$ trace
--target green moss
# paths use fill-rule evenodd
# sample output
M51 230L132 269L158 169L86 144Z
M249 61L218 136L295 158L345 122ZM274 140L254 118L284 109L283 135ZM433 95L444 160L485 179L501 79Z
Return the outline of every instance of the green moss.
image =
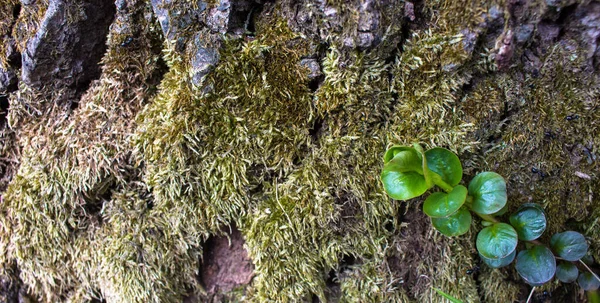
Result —
M150 195L142 188L134 188L113 194L113 199L103 208L103 214L106 219L102 227L94 235L95 242L90 246L96 248L97 266L94 273L94 281L101 286L101 291L105 299L112 302L124 300L131 302L181 302L183 296L188 292L187 288L198 287L190 283L195 280L200 255L178 246L178 238L173 236L160 215L148 210Z
M593 150L599 129L597 123L598 113L592 109L598 96L597 79L583 73L572 73L583 65L583 55L578 52L574 53L564 45L556 45L553 50L545 59L547 67L540 71L542 76L538 78L523 77L517 73L507 77L497 78L496 94L505 100L504 117L494 119L493 115L483 116L480 123L483 136L490 136L496 139L487 147L481 169L492 169L505 176L509 184L509 195L515 206L527 201L534 201L545 205L549 223L549 234L562 230L569 218L584 220L590 213L596 199L589 194L597 184L594 171L597 165L593 158Z
M402 204L387 198L379 181L382 154L388 144L421 142L428 146L445 146L461 153L467 179L480 170L494 170L507 178L512 208L530 200L545 204L551 232L571 227L586 232L598 260L597 217L597 161L592 156L599 143L597 79L583 72L583 55L569 44L559 44L545 56L540 78L522 75L519 68L497 75L486 52L476 56L464 50L462 29L477 32L490 3L477 1L426 1L423 13L427 29L414 28L396 58L381 58L385 46L371 52L348 51L334 42L322 62L324 79L316 91L309 90L308 70L300 66L301 57L311 54L310 41L292 32L268 5L257 22L256 40L223 40L219 64L199 88L190 85L189 49L181 53L167 40L164 53L169 69L157 88L153 84L159 70L160 28L142 16L150 12L149 4L137 3L132 20L142 47L131 52L118 46L130 33L110 34L102 79L94 83L75 112L62 102L67 90L35 92L22 85L19 102L11 103L10 120L18 134L22 164L0 203L0 264L18 260L23 281L45 301L65 300L82 301L98 295L112 301L145 302L175 302L188 292L204 292L195 280L205 238L234 223L242 232L257 274L243 296L247 301L297 302L318 298L324 302L337 290L341 302L443 302L431 285L469 302L511 302L520 297L518 278L512 269L481 269L478 294L477 280L465 273L477 263L473 235L455 239L443 238L420 212L421 199ZM26 8L16 33L25 40L43 9ZM548 174L545 178L531 172L531 166Z
M472 149L476 142L470 142L466 140L466 134L474 129L472 124L467 121L463 120L464 115L457 103L461 86L465 84L471 76L469 71L461 68L464 62L469 56L463 51L460 36L441 36L429 31L422 33L415 33L405 46L405 50L398 59L392 71L394 78L393 87L398 94L398 104L395 111L394 123L391 124L387 135L390 141L407 144L411 142L424 142L431 146L441 146L448 147L456 151L460 151Z
M341 297L339 302L411 302L415 300L410 298L403 289L399 287L403 281L395 279L393 275L389 273L389 268L386 268L387 264L375 259L361 265L345 273L340 279Z
M9 215L4 219L8 228L4 230L1 238L9 259L16 259L21 271L20 276L34 294L39 296L45 301L53 301L83 293L93 294L98 285L93 284L90 275L96 265L91 257L93 249L91 238L100 226L100 210L110 187L124 187L135 170L128 141L134 129L133 118L147 99L152 75L157 68L158 55L149 47L136 53L136 57L127 55L118 47L120 41L109 40L110 47L104 61L103 74L100 80L92 84L90 90L82 97L79 109L73 113L65 101L71 93L67 89L34 91L22 85L19 102L12 103L9 119L17 134L21 152L21 166L3 196L2 212ZM150 8L139 2L132 11L132 22L139 22L134 27L140 27L139 42L143 45L152 45L156 36L146 30L152 26L145 23L144 14Z

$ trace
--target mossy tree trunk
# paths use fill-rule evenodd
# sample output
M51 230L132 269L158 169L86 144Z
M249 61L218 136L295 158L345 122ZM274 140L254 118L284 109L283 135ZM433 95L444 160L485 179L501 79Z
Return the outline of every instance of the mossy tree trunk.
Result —
M600 3L580 0L432 1L301 1L221 0L217 1L67 0L0 0L0 105L3 111L0 129L0 191L0 300L144 302L242 301L259 302L443 302L432 286L469 302L524 302L529 291L512 267L495 270L479 265L473 233L449 239L434 231L421 211L422 199L403 202L388 199L379 180L383 152L390 144L420 144L449 148L460 156L467 181L480 171L496 171L507 179L510 211L529 201L542 204L548 216L548 235L570 228L586 235L593 258L600 260L599 194L600 94L598 69L600 57ZM555 302L580 302L575 286L550 283L538 290L538 297L550 292Z

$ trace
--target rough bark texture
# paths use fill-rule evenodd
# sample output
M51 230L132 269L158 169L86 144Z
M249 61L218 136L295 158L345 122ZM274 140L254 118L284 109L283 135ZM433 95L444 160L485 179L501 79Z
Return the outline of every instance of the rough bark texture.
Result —
M456 151L463 163L465 182L481 171L496 171L508 180L509 213L524 203L537 202L545 208L549 225L542 242L558 231L575 230L587 236L591 257L600 262L600 158L600 2L585 0L429 0L425 1L185 0L0 0L0 235L0 302L210 302L233 301L264 302L444 302L431 288L439 288L467 302L525 302L530 289L511 266L493 270L480 263L474 243L479 221L466 236L448 239L432 229L428 218L421 212L422 198L404 202L388 199L379 180L384 150L391 144L438 146ZM584 302L585 296L576 285L550 283L538 289L532 302Z

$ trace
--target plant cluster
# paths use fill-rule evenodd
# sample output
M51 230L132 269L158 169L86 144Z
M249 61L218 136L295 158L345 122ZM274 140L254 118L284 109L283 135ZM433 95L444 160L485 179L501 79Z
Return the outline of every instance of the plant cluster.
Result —
M551 238L549 247L536 240L544 233L547 226L546 216L542 207L534 203L523 204L515 213L510 215L508 224L495 218L507 212L507 200L506 183L503 177L493 172L481 172L473 178L467 187L459 184L463 173L461 162L455 153L442 148L435 148L424 151L420 145L414 143L414 147L402 146L393 146L387 150L384 156L384 166L381 176L385 191L391 198L399 200L408 200L422 195L434 186L440 187L444 192L434 192L427 197L423 205L423 212L430 217L432 224L438 231L447 236L457 236L465 234L470 229L473 213L480 217L484 228L477 234L476 247L480 257L489 267L498 268L509 265L516 259L515 268L524 281L535 287L550 281L555 275L559 281L568 283L576 281L586 291L597 290L600 286L600 278L585 264L593 262L587 254L588 245L584 236L576 231L567 231L554 234ZM525 248L517 253L519 240L525 241ZM580 273L578 265L588 270Z

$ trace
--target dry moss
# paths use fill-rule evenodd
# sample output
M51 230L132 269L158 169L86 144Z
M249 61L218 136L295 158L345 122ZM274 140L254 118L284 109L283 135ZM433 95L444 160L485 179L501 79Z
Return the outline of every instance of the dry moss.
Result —
M378 178L382 154L388 144L422 142L429 146L444 146L459 152L464 161L466 180L480 170L494 170L508 178L512 206L531 200L545 204L552 232L571 227L587 233L595 258L599 259L597 224L598 199L594 192L599 188L594 146L598 147L598 82L592 75L582 72L584 62L576 42L558 44L544 57L540 77L520 73L518 66L506 73L495 73L487 51L480 55L465 49L463 29L482 34L483 15L493 3L477 1L426 1L419 15L427 18L411 33L396 58L381 58L382 51L349 51L334 43L322 61L324 80L313 93L309 88L308 71L299 64L303 56L311 55L311 41L291 31L268 3L257 23L256 38L223 41L220 63L199 88L191 85L189 54L176 51L174 43L166 41L164 56L170 71L160 80L160 28L144 16L150 13L150 5L136 2L133 14L117 15L101 77L83 97L78 109L70 110L70 90L36 92L22 86L9 116L22 150L20 168L0 203L0 263L4 266L16 258L22 271L21 278L43 301L84 301L98 296L114 302L172 302L191 292L203 293L196 281L203 241L226 225L236 224L243 234L257 274L244 295L234 297L257 302L326 301L335 290L341 302L443 302L431 289L432 285L468 302L511 302L520 297L520 285L513 269L481 270L478 278L466 273L478 263L472 235L448 240L433 230L420 210L420 199L401 204L386 197ZM45 10L43 1L34 7L25 7L14 33L24 42ZM136 39L129 47L119 44L131 35ZM116 32L116 28L132 28L131 32Z
M163 226L162 218L150 209L151 197L142 184L141 188L134 188L113 194L112 199L103 210L105 222L101 228L94 236L97 241L91 245L97 248L98 263L94 277L100 287L103 297L110 302L116 302L125 300L129 302L181 302L182 298L193 285L197 271L198 256L192 253L188 254L182 253L189 251L177 246L179 240L170 233L169 226Z
M130 176L132 168L131 151L128 141L134 128L133 117L148 98L151 78L157 67L158 54L152 52L155 36L151 20L144 20L145 4L137 3L132 11L131 26L138 29L140 44L146 46L131 56L119 47L119 37L109 37L109 50L103 61L103 73L100 80L93 83L89 91L82 97L79 110L70 110L68 99L72 93L67 89L34 91L22 85L9 114L9 120L15 129L22 150L19 170L4 194L2 211L8 214L6 226L10 228L1 238L7 242L8 257L16 259L21 270L20 278L29 286L30 290L44 301L55 301L76 294L80 287L89 288L91 272L95 265L92 259L84 257L93 249L90 238L100 225L99 211L102 207L104 196L110 195L109 188L125 184ZM93 294L93 290L85 289L84 293Z
M528 201L533 201L544 205L549 218L549 234L562 230L569 219L582 220L589 217L590 212L597 203L597 198L590 194L597 185L595 150L598 130L598 114L597 110L598 90L597 77L583 72L574 74L573 70L582 70L583 58L580 52L573 53L573 45L558 43L544 59L544 67L540 70L541 76L537 78L517 73L507 76L496 77L486 81L495 81L498 85L486 87L493 92L484 98L491 100L491 104L480 103L490 108L490 112L499 111L500 106L496 98L500 97L504 104L501 115L486 115L479 120L482 139L487 138L490 142L485 149L483 163L479 163L481 170L492 169L503 175L508 181L509 195L515 206ZM473 114L478 115L489 110L484 110Z
M27 5L22 5L20 13L15 25L12 31L12 35L17 43L17 48L21 53L25 51L27 41L34 36L41 21L42 21L49 4L48 0L42 0L38 1L35 1Z

